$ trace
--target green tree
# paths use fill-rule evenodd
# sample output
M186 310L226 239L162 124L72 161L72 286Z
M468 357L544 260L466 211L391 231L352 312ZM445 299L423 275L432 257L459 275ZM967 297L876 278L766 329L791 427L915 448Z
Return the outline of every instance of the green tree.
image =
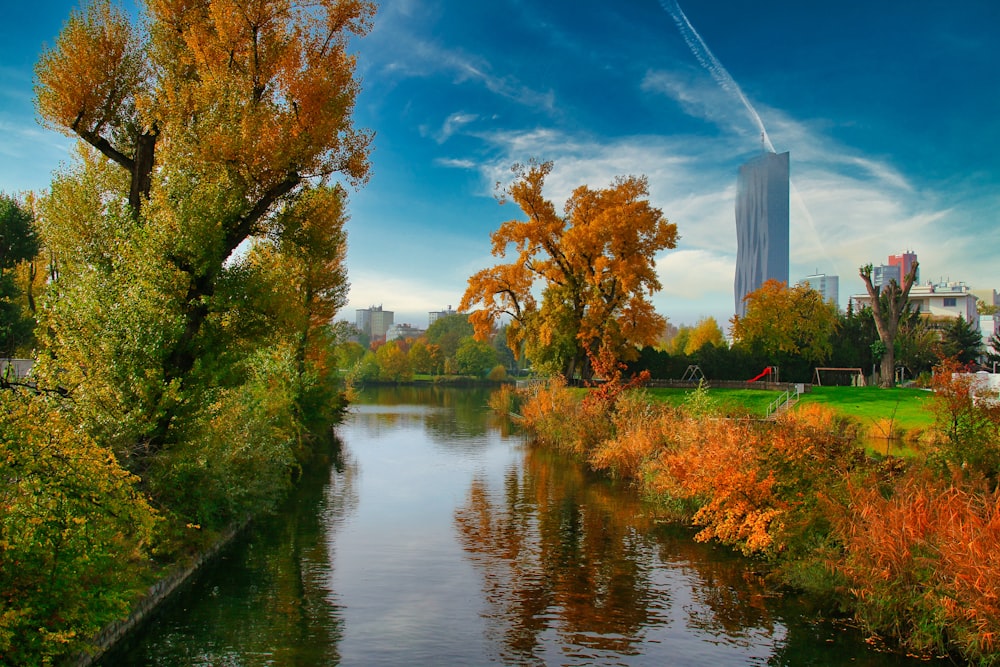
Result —
M430 374L433 369L433 362L431 354L425 339L417 339L410 347L407 354L411 368L416 373Z
M458 349L455 356L457 370L459 374L482 377L488 374L497 364L497 355L495 350L489 343L478 341L470 337L463 340Z
M900 320L900 324L895 344L895 355L897 365L905 368L909 373L909 377L913 378L926 371L930 371L939 359L939 333L931 327L927 319L918 312L913 310L910 303Z
M692 327L686 325L682 325L677 328L675 333L668 343L666 348L669 353L681 355L684 354L691 336L692 331Z
M867 372L873 369L874 358L872 354L871 345L878 337L870 307L864 307L855 311L853 300L843 313L838 313L838 325L831 340L832 350L829 364L835 367L860 368Z
M405 382L412 379L413 373L407 356L393 340L380 346L375 354L379 369L379 380L393 382Z
M80 166L62 176L63 187L53 187L48 206L49 237L57 254L79 260L69 276L61 272L57 298L67 303L60 316L77 306L86 312L69 318L78 329L65 339L58 337L70 327L54 318L48 323L57 333L50 341L61 362L51 367L54 382L67 387L95 387L113 413L134 412L131 455L147 459L175 440L174 427L199 400L188 393L195 387L240 380L240 374L210 378L204 365L218 356L221 330L233 301L220 293L240 267L234 251L250 238L277 233L280 224L278 212L321 183L338 175L357 185L367 180L370 134L353 129L352 111L358 89L347 41L368 31L375 7L369 2L264 0L249 4L234 0L212 0L196 5L168 0L150 0L140 28L104 0L99 0L71 16L52 49L43 54L36 69L38 111L50 126L79 138L103 157L85 153ZM137 346L120 347L131 337L125 330L111 331L112 346L101 344L109 325L132 329L143 352L116 369L65 379L57 376L67 357L109 351L129 356ZM119 302L110 292L89 300L86 290L110 278L109 290L124 295ZM141 384L140 403L125 408L117 402L132 395L131 383ZM87 367L118 365L112 356L89 356ZM95 424L115 419L115 414L94 415ZM138 311L125 316L110 312L111 308ZM80 245L63 242L74 235ZM77 210L74 199L87 205Z
M479 306L470 316L479 340L487 340L501 315L509 316L508 345L517 350L523 341L525 353L535 366L557 367L567 377L591 378L590 356L606 352L623 361L635 359L641 346L654 343L666 324L664 318L656 313L647 297L661 288L655 267L655 257L661 250L676 247L677 229L648 200L648 180L644 177L619 177L607 188L594 190L586 186L577 187L566 202L561 216L543 194L545 179L552 171L552 163L514 165L515 180L503 194L517 204L528 219L507 221L491 235L494 256L505 257L512 247L516 254L513 261L482 270L471 277L458 309L467 311ZM536 282L541 283L542 305L537 304L533 289Z
M459 314L441 316L431 324L426 332L425 337L429 345L436 345L444 359L453 359L463 339L473 335L475 330L470 322L468 314Z
M979 330L975 328L963 317L960 316L951 320L942 331L941 350L943 356L956 359L959 363L966 364L977 362L983 354L982 336Z
M119 466L111 452L93 441L44 398L10 390L0 392L0 525L0 663L11 665L52 664L61 656L85 649L88 640L109 623L127 615L136 583L136 573L149 561L148 549L158 515L136 487L136 478Z
M32 292L28 291L29 303L22 305L22 290L19 286L14 270L18 265L33 260L40 250L32 213L28 207L10 196L0 193L0 357L15 357L18 350L30 347L33 340L34 322L30 300ZM28 283L29 288L33 282L30 276Z

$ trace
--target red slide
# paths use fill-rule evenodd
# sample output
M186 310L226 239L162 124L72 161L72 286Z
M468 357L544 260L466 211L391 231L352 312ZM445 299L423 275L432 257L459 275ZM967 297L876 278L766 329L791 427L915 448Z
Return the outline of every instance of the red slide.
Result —
M772 367L767 367L759 374L753 378L747 382L754 382L771 373Z

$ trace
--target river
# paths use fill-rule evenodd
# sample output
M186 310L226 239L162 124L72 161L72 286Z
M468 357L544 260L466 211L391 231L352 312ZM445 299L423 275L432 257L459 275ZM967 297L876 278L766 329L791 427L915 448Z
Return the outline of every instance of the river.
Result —
M693 542L690 530L658 522L652 509L629 488L592 474L567 459L531 446L489 414L482 389L404 388L366 391L337 430L343 450L333 464L311 471L282 511L253 525L131 638L103 660L101 665L290 665L709 665L929 665L872 649L858 633L841 624L823 621L805 600L774 594L749 562L719 547Z

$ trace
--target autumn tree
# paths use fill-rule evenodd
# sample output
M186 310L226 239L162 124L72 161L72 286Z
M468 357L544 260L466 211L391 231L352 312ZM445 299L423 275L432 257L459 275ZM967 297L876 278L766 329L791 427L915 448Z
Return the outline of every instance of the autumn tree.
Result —
M914 261L904 278L902 286L893 278L879 290L873 285L872 278L873 266L869 264L861 267L858 272L865 285L871 304L871 308L879 338L883 348L881 357L879 387L888 388L894 386L895 372L895 353L894 346L899 327L900 320L906 308L909 293L916 279L918 262Z
M547 355L549 365L568 377L589 378L593 372L588 361L588 350L595 354L606 346L621 360L635 359L638 346L654 343L665 326L665 319L654 311L648 297L662 288L655 270L655 254L676 245L677 229L648 200L648 183L646 177L617 177L610 187L594 190L584 185L577 188L564 205L562 216L543 192L546 177L552 172L552 162L513 166L515 178L500 200L512 199L528 219L507 221L491 234L493 256L504 258L512 250L513 261L487 268L471 276L459 310L478 309L469 314L478 338L485 340L501 317L510 318L507 336L510 349L522 349L532 362ZM538 303L532 289L540 282L542 303Z
M126 409L137 414L134 455L151 456L173 439L174 420L196 401L185 393L194 385L213 386L248 376L228 376L211 362L224 343L225 322L235 301L223 288L239 283L240 260L234 251L251 238L279 234L284 229L280 212L310 191L339 175L355 186L367 181L370 134L353 128L352 113L358 86L347 41L369 30L375 5L362 0L269 0L147 1L145 19L139 26L105 0L97 0L71 16L53 48L43 54L36 68L38 110L49 126L81 139L90 148L49 197L47 223L54 246L76 264L57 291L67 313L78 296L83 312L69 315L72 328L53 319L53 356L64 357L102 351L101 338L112 314L122 320L111 339L130 340L126 328L138 333L143 357L95 377L78 377L68 386L104 396L100 405L120 405L134 382L145 387L141 402ZM107 279L116 280L93 300L82 285L98 286ZM109 363L109 357L93 356L86 369ZM128 302L111 311L117 293Z
M710 316L705 318L700 319L695 326L691 328L686 338L683 350L683 353L690 356L708 344L717 347L724 347L726 343L724 335L715 318Z
M789 287L784 283L773 279L767 281L759 288L746 296L746 312L743 317L733 316L731 334L737 343L762 352L776 359L780 356L801 358L812 363L820 362L829 356L832 350L832 338L838 322L835 306L824 300L821 293L806 286Z

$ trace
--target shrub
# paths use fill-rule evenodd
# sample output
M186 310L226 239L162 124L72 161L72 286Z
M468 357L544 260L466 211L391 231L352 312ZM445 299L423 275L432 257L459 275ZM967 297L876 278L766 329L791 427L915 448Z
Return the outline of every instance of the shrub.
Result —
M850 512L840 516L835 528L844 545L845 556L838 566L850 582L859 618L870 631L897 636L909 649L923 653L939 652L953 644L967 659L988 662L995 660L1000 649L1000 497L957 476L955 481L940 480L923 471L907 475L887 498L874 483L850 485Z
M80 652L105 624L127 615L138 576L145 566L146 550L157 515L136 487L138 479L121 467L110 450L99 446L41 398L0 391L0 533L0 664L46 664L61 656Z

